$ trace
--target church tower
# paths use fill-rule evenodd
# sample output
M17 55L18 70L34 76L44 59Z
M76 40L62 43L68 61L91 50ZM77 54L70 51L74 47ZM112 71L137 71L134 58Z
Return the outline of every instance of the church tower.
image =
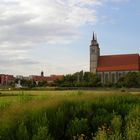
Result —
M90 50L90 72L96 73L96 71L98 64L98 59L100 55L100 50L99 45L97 41L97 37L96 37L95 33L93 33L93 37L91 41Z

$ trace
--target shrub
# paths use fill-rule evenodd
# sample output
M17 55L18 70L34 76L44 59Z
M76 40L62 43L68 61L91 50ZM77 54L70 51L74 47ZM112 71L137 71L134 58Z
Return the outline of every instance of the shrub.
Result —
M127 140L139 140L140 138L140 131L139 133L140 127L140 106L138 105L139 106L135 106L129 113L127 117L126 115L126 129L125 127L126 136Z
M53 138L50 138L52 137L48 134L48 130L47 127L39 127L37 133L38 134L33 135L33 136L32 140L53 140Z
M107 131L106 133L106 128L104 127L102 128L98 128L98 130L95 136L96 137L91 138L94 140L108 140Z
M120 115L114 115L114 117L111 121L111 125L112 133L109 137L109 139L114 140L122 140L123 139L122 136L122 132L121 134L122 130L122 120Z
M80 118L82 119L75 118L75 119L71 121L68 128L70 128L68 130L69 136L74 137L74 136L78 136L78 137L82 134L87 135L89 128L88 129L87 119L85 118Z
M16 133L17 139L24 140L29 140L29 135L25 124L23 123L25 122L21 122L19 125L18 129Z

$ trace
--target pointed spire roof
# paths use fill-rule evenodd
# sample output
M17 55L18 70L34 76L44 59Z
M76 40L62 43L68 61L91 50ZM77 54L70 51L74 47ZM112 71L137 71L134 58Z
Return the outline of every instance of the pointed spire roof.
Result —
M97 42L97 34L95 33L94 37Z
M91 39L95 40L95 33L93 31L93 38Z
M93 38L92 39L96 41L97 41L97 36L95 32L93 32Z

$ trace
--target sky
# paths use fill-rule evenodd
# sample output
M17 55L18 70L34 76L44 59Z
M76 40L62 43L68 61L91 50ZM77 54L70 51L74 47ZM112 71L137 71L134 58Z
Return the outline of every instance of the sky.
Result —
M58 74L65 74L72 73L83 70L85 71L89 71L89 48L93 32L96 32L101 51L101 55L116 54L140 53L140 0L0 0L0 73L18 75L39 75L42 70L45 75Z

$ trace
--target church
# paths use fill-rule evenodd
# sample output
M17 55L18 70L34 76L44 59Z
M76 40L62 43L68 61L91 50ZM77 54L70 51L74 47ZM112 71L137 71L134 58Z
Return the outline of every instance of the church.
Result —
M100 55L100 48L97 39L96 35L93 32L93 36L90 47L90 72L97 74L100 78L102 83L105 83L110 82L115 83L123 76L129 72L139 72L140 70L140 55L138 54L128 54L104 55Z

